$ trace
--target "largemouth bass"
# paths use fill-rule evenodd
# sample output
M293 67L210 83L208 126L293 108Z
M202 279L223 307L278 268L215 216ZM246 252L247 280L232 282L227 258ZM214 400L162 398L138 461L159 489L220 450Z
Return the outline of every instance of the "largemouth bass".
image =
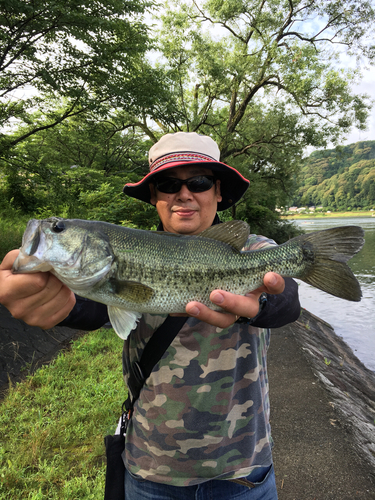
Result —
M335 228L299 236L281 245L248 252L241 252L249 234L249 227L244 221L232 221L213 226L196 236L179 235L170 233L132 229L102 222L52 217L44 220L30 220L25 231L20 252L13 266L13 273L33 273L41 271L50 271L76 294L107 305L112 326L120 337L127 338L142 313L183 313L188 302L196 300L215 310L221 310L208 299L212 290L219 289L242 295L261 286L266 272L273 271L285 277L298 278L330 294L352 301L359 301L361 297L360 285L346 262L363 247L364 239L363 228L352 226Z

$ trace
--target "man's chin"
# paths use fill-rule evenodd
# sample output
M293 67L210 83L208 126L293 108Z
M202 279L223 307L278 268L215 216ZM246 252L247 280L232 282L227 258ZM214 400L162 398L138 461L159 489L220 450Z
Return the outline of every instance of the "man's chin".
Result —
M190 234L198 234L204 229L200 229L200 222L199 218L193 215L191 218L185 217L180 217L175 214L169 224L165 224L164 227L165 230L176 233L189 235Z

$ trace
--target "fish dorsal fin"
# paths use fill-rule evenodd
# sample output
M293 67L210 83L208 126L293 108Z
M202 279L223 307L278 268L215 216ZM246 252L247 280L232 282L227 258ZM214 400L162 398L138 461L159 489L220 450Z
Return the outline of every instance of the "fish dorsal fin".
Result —
M199 234L199 237L214 239L230 245L239 251L243 248L248 238L250 231L249 225L243 221L233 220L235 221L229 221L209 227L209 228Z
M112 326L115 331L119 337L125 340L129 335L132 330L136 327L137 322L142 315L141 313L130 311L113 306L108 306L108 315Z
M111 285L113 293L119 296L128 302L139 304L147 303L152 297L154 293L153 289L139 282L125 280L111 279Z

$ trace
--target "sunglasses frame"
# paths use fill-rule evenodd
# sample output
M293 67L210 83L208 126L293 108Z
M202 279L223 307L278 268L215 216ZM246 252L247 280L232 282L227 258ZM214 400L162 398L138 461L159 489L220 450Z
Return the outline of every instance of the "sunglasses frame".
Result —
M205 192L209 190L214 186L217 178L213 175L199 174L201 175L196 175L191 177L187 179L181 179L173 177L161 176L153 181L156 189L161 192L168 194L174 194L178 193L181 189L183 185L186 185L189 191L193 193L198 193ZM213 182L211 185L205 189L201 190L192 190L189 186L189 182L193 180L198 178L202 178L202 177ZM168 181L172 182L176 182L179 187L176 191L164 191L158 187L159 183Z

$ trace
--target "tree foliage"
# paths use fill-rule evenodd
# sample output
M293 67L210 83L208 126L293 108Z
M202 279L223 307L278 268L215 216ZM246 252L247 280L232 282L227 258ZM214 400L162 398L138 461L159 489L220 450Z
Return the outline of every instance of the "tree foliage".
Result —
M370 209L375 207L375 141L365 141L334 149L314 152L304 162L301 170L298 189L291 203L298 206L322 206L330 209L345 210L356 208Z
M119 209L115 210L116 190L127 181L136 181L147 172L147 150L164 132L193 131L209 135L219 143L222 160L241 171L251 182L250 190L233 211L223 217L242 217L258 231L259 220L271 229L262 232L268 235L280 229L274 209L290 198L306 147L324 148L329 142L338 143L353 126L364 128L370 104L367 96L353 93L352 87L360 77L361 64L373 62L375 51L373 40L375 15L371 0L220 0L167 2L163 11L158 11L151 43L141 15L149 5L146 0L111 0L107 2L29 2L18 0L0 1L3 31L1 35L0 82L3 89L0 117L3 128L3 145L9 146L0 166L3 173L3 192L26 211L47 209L72 214L80 207L89 216L131 221L137 218L142 227L154 224L147 207L142 210L134 200L121 200ZM358 57L358 68L346 69L339 58L345 52ZM29 85L39 92L28 98L14 98L14 92ZM18 126L5 130L4 126L15 121Z
M104 1L62 0L46 1L0 0L0 125L2 132L2 149L12 146L40 131L49 129L69 117L95 110L105 115L112 108L131 109L134 114L141 115L144 108L157 115L158 88L162 93L162 75L148 64L144 56L151 47L148 29L143 20L143 13L152 4L147 0L108 0ZM14 124L22 125L22 129L15 130ZM62 99L56 107L56 98ZM35 110L39 110L39 116L35 116ZM166 102L164 97L158 102Z
M14 146L8 156L0 162L3 178L0 188L7 199L12 201L13 206L21 208L24 213L35 213L40 217L59 214L68 217L94 218L114 223L136 224L144 229L156 224L155 210L150 206L141 207L141 202L125 197L121 191L125 182L136 182L140 175L147 173L147 151L152 144L151 140L146 141L136 127L130 127L125 113L117 113L103 118L93 113L68 118L51 129L45 129Z
M150 210L141 209L135 200L123 200L121 189L126 180L137 180L147 165L146 151L154 141L144 139L142 128L148 119L155 119L170 114L171 102L164 72L151 66L145 55L153 46L143 15L153 4L147 0L52 1L0 0L0 205L2 210L17 210L38 216L57 215L105 218L111 222L132 221L142 227L151 224L155 217Z
M212 136L220 145L222 160L236 167L256 184L255 190L250 188L248 197L257 197L257 186L274 194L273 198L265 196L264 205L271 209L285 202L291 191L306 146L323 147L330 142L337 142L354 126L364 128L370 105L368 96L355 94L351 88L360 76L359 69L343 69L338 59L343 50L371 63L375 55L371 36L374 32L374 11L371 3L357 0L332 1L270 0L210 0L200 3L194 0L192 4L168 2L160 29L159 50L162 55L158 63L168 74L173 84L171 88L179 115L173 121L168 117L157 122L160 133L182 130L204 133Z

